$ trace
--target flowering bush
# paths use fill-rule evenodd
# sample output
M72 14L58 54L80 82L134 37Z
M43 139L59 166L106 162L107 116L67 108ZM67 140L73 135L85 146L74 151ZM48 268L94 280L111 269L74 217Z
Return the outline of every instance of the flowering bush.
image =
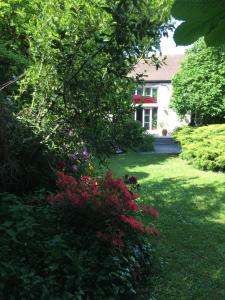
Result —
M81 231L79 224L76 224L76 221L81 222L77 215L85 217L85 224L82 229L93 233L102 241L117 247L124 247L126 239L131 239L132 236L150 234L159 235L159 230L152 225L152 219L158 218L159 214L154 208L139 205L137 200L140 196L129 189L122 178L114 179L111 172L109 170L102 178L95 180L88 176L81 176L80 181L73 177L62 172L57 172L57 185L60 189L57 195L49 196L48 201L54 206L60 209L61 215L61 207L64 207L64 221L71 225L71 223ZM137 184L137 178L132 175L129 179L131 184ZM141 217L142 219L146 217L146 226L139 218ZM150 214L152 218L149 218Z
M1 237L0 260L0 299L76 299L84 300L89 299L98 300L113 299L117 300L130 299L135 295L140 294L142 300L145 293L149 293L148 281L154 270L155 259L153 250L148 238L149 234L159 235L159 230L146 222L158 217L159 213L151 207L140 205L137 194L131 191L131 184L126 185L123 179L114 179L110 172L101 178L96 180L88 176L82 176L78 179L66 174L62 170L57 172L57 185L59 189L58 193L48 197L49 205L45 200L45 191L35 194L31 197L19 198L13 195L0 195L0 217L3 221L0 225ZM60 167L64 168L63 163Z
M55 166L58 171L62 171L78 179L80 178L82 174L87 174L90 176L94 175L93 174L93 168L92 157L90 153L88 151L86 147L84 147L82 151L78 152L68 155L65 159L57 161Z

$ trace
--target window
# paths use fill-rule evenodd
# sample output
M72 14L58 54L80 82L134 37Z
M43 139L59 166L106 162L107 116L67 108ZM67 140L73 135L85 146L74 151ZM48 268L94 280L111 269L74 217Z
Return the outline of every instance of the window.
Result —
M142 125L143 112L143 108L141 107L137 107L136 112L136 120L140 122Z
M144 108L140 106L136 108L135 116L135 120L140 122L145 129L148 130L153 130L157 129L158 121L157 123L158 115L158 109L159 108L155 107Z
M136 93L138 95L143 95L143 87L138 87Z
M144 117L144 128L147 130L151 129L150 128L150 109L145 109L144 112L145 112Z
M135 93L136 95L149 96L154 98L157 99L158 89L157 87L152 87L146 86L148 87L139 87L136 89L136 93Z
M152 92L151 96L156 99L157 99L157 95L158 89L156 88L152 88Z
M145 87L145 91L144 95L147 96L151 96L151 88L149 87Z
M157 107L153 107L152 110L152 129L157 129L157 122L158 108Z

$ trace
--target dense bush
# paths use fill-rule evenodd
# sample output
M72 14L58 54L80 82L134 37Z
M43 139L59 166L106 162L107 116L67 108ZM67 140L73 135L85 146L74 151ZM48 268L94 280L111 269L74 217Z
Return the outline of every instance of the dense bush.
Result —
M95 300L116 299L129 299L138 293L140 286L146 285L153 271L153 250L149 241L148 234L158 235L159 231L152 225L147 225L152 218L157 218L159 213L152 208L140 205L136 202L137 194L130 192L122 179L114 179L110 173L96 181L85 175L79 180L60 171L57 176L58 193L49 197L46 202L46 195L43 191L34 195L30 198L22 199L10 194L0 194L0 217L2 221L0 227L0 240L1 244L0 253L0 299L76 299L91 299ZM137 184L135 177L128 178L130 184ZM138 218L145 219L145 224Z
M19 120L14 113L14 106L10 100L1 99L0 106L0 185L0 192L12 192L21 193L28 192L41 185L46 185L47 179L52 171L50 164L53 157L53 153L51 153L51 161L48 149L43 145L41 143L41 138L35 135L30 127Z
M125 121L124 119L123 130L119 128L117 136L118 136L117 142L117 146L125 150L127 150L130 148L137 151L149 151L153 149L153 143L154 139L152 135L146 133L146 131L142 126L140 122L133 119L126 119Z
M138 152L139 151L145 152L152 151L154 148L153 144L154 140L154 136L149 134L144 134L142 139L142 143L138 145L140 146L137 147Z
M225 123L220 125L213 125L196 128L192 127L186 127L175 132L174 135L175 139L181 143L182 149L181 157L187 160L196 167L205 170L221 171L225 171Z

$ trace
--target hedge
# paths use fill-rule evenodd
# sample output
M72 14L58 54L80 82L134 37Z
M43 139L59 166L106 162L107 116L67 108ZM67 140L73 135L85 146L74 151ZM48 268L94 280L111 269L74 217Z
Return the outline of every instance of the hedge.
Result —
M220 171L225 172L225 124L219 124L217 125L212 125L195 128L191 127L185 127L176 131L173 136L181 145L182 149L181 157L190 162L194 166L200 169L205 170Z

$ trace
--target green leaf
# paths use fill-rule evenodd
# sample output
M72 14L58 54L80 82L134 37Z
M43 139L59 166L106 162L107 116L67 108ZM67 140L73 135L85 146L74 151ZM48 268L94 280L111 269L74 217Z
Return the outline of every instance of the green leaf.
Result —
M207 45L214 46L220 45L224 43L224 34L225 4L225 0L216 1L216 0L207 2L199 1L195 2L191 1L175 0L173 5L171 11L172 16L179 20L185 21L176 29L174 36L175 42L179 45L187 45L191 44L196 41L199 37L204 36L206 41Z
M189 23L187 22L183 22L176 30L174 34L174 39L177 45L189 45L193 43L208 31L209 27L207 24L202 24L202 23L198 21L196 22Z
M218 25L205 36L205 41L208 46L219 46L223 44L225 44L225 19L218 23Z

